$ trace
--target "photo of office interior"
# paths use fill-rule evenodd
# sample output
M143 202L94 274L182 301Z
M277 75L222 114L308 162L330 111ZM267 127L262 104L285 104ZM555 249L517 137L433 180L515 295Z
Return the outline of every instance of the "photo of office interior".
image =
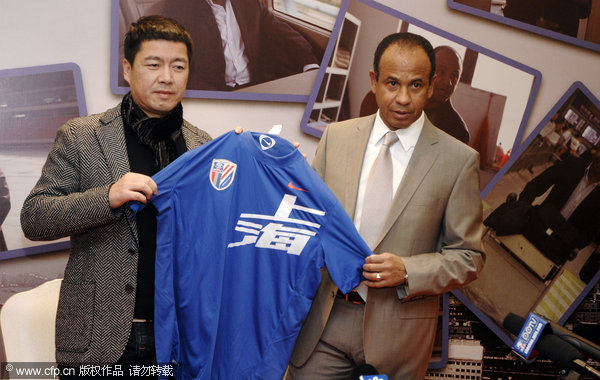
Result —
M434 86L440 89L424 112L434 124L479 153L480 193L483 207L485 263L477 281L440 297L431 363L424 379L561 379L561 369L543 354L535 362L525 362L510 350L515 336L501 327L508 312L524 316L533 311L600 346L600 264L597 187L562 191L566 181L577 188L586 172L595 175L594 158L600 148L600 78L598 71L600 4L595 0L571 0L589 4L589 16L577 19L576 37L553 23L519 21L501 13L516 1L441 0L428 3L409 0L53 0L0 0L0 51L5 52L0 59L0 379L12 379L5 362L41 363L42 367L56 367L56 312L70 254L69 237L54 241L34 241L24 237L19 214L24 201L38 179L59 127L72 118L99 114L121 103L129 89L122 73L124 32L140 16L158 12L185 19L185 27L202 29L199 36L213 35L212 40L194 36L194 53L187 91L181 102L184 120L217 138L240 126L246 131L267 134L277 125L283 139L300 143L300 150L312 164L323 131L329 124L376 112L369 78L375 46L387 34L407 31L423 36L432 43L440 70ZM224 61L224 51L214 48L224 39L211 20L213 12L198 19L195 7L210 8L210 4L229 4L234 14L242 2L245 14L262 15L279 27L270 36L288 36L284 47L273 41L266 53L251 51L259 45L248 44L247 58L269 59L247 71L251 74L228 86L224 74L210 65ZM256 15L248 25L238 18L239 27L261 29ZM93 300L84 296L70 310L75 313ZM117 288L129 296L137 284L130 281ZM81 321L95 319L103 313L81 313ZM136 253L126 248L121 259L128 260ZM585 356L586 363L600 369L599 363ZM411 320L417 309L402 317ZM556 207L561 198L569 206ZM249 316L261 311L248 309Z
M488 264L476 280L460 291L499 326L509 311L523 315L534 311L555 322L566 319L566 314L573 309L573 304L584 291L594 285L600 263L599 239L600 221L598 217L600 193L595 185L600 179L600 156L598 149L600 126L600 102L581 84L574 86L546 118L547 122L540 124L528 139L526 145L492 189L484 198L484 223L486 230L483 241L486 249Z
M274 2L270 9L260 1L231 1L229 13L227 8L221 13L214 11L219 9L218 2L211 6L204 1L196 2L173 0L120 0L113 2L114 27L118 30L114 51L118 50L118 56L113 57L113 67L117 67L113 75L117 85L113 90L121 93L127 85L123 80L120 64L123 58L123 37L129 25L143 15L160 14L174 18L187 25L195 46L195 51L188 87L190 96L252 99L252 94L275 94L269 99L276 99L276 95L296 95L302 101L301 96L307 96L310 92L342 0L314 1L299 1L289 0ZM226 32L221 26L233 23L225 15L235 18L240 27L233 32ZM242 92L242 95L227 95L227 92Z
M318 137L329 123L372 114L378 110L367 73L372 69L371 57L377 42L387 33L406 31L422 35L432 42L439 63L433 98L425 109L428 118L442 130L477 150L481 158L481 190L485 187L507 160L514 143L520 136L541 78L536 70L517 63L443 32L432 30L432 26L421 22L402 19L400 15L387 13L364 2L352 0L349 5L326 71L313 104L309 103L306 112L309 116L305 129Z
M1 226L6 244L0 251L16 250L39 245L24 237L19 218L21 207L26 196L36 182L47 155L51 148L58 128L68 120L86 114L85 98L82 86L80 69L74 64L59 64L11 70L0 70L0 169L3 173L2 179L6 186L10 205L9 210L4 216Z

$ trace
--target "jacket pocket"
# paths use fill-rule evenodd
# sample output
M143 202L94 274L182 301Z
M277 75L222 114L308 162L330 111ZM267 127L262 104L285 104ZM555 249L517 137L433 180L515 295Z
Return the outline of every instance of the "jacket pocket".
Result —
M84 352L89 348L91 340L93 319L94 313L95 287L95 283L71 283L63 281L61 287L56 324L56 347L58 350L71 352Z

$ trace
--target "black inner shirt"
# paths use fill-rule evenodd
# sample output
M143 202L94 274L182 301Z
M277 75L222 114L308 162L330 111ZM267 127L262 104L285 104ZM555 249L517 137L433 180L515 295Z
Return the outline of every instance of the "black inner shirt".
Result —
M154 289L156 246L157 223L156 219L157 209L150 203L136 215L136 223L139 241L139 247L138 264L134 318L154 320ZM156 174L159 170L155 163L155 155L154 150L139 141L132 130L125 127L125 134L127 150L131 171L150 176ZM177 158L187 150L182 133L178 134L176 141Z

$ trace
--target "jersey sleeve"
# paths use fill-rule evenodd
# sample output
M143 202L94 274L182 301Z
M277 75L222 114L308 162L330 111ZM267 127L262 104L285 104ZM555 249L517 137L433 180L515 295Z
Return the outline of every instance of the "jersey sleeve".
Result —
M366 257L373 253L368 246L360 236L348 214L338 202L335 202L329 211L329 217L327 223L327 230L325 231L321 242L326 265L333 280L343 293L348 293L358 285L362 278L362 267Z

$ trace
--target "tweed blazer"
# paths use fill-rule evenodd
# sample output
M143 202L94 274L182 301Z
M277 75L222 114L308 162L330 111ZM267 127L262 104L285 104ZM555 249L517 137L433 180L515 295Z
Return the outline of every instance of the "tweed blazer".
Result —
M474 280L483 266L484 256L481 240L483 228L482 221L482 205L479 193L479 157L476 151L438 129L426 119L424 126L402 180L397 189L380 234L375 243L374 253L390 252L402 257L409 277L408 287L369 289L363 324L363 344L366 361L383 373L394 379L422 379L431 356L439 311L439 295ZM350 216L354 216L362 162L375 117L371 115L328 125L317 149L313 167L338 198ZM332 308L337 288L325 270L320 285L307 318L299 335L290 361L298 368L306 362L319 340Z
M21 224L26 237L33 240L50 240L71 236L71 250L61 287L56 324L56 356L58 364L103 363L114 363L124 351L130 332L134 309L139 245L135 221L128 218L129 210L124 206L112 211L108 201L109 187L130 170L122 121L120 105L103 113L70 120L59 129L52 149L42 170L41 177L25 201L21 213ZM209 135L184 121L182 131L187 148L191 149L211 140Z

